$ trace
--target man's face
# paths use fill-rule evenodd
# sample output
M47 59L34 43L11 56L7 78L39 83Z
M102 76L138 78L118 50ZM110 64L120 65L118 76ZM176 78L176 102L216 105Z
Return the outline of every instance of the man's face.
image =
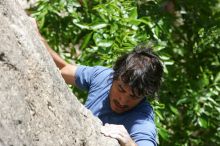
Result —
M144 97L139 97L135 96L130 87L131 86L129 86L125 84L119 79L118 80L114 80L110 91L110 105L112 110L117 113L123 113L133 108L137 105L139 104L139 103L143 98Z

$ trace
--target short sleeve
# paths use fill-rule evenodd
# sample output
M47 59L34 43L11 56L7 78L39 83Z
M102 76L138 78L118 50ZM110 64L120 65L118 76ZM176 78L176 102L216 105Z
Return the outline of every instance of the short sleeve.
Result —
M135 142L138 146L157 146L156 139L157 134L156 129L156 127L154 121L154 115L153 110L149 104L147 102L144 107L145 108L144 112L142 112L138 111L132 114L127 120L128 127L128 131L130 135Z
M138 146L157 146L156 139L156 128L154 124L155 123L153 123L149 121L145 121L143 124L143 122L139 123L138 122L134 125L132 126L130 136L131 134L132 139L134 139L134 140Z
M101 82L104 75L107 74L106 71L106 70L110 70L110 69L105 67L99 66L90 67L88 66L78 66L76 72L75 78L75 82L76 86L80 89L89 91L92 85L93 86L101 83L98 82Z

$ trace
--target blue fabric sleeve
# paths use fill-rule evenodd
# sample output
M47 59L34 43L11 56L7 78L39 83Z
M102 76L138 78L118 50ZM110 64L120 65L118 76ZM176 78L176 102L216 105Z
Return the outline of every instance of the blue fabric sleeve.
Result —
M78 66L76 71L75 78L75 83L78 88L82 89L89 90L89 88L91 81L91 77L92 79L91 75L94 71L93 72L94 68L85 66Z
M143 124L138 124L138 123L134 125L133 126L131 131L131 136L135 141L138 146L157 146L157 144L155 140L156 138L156 128L154 124L148 121L146 122L144 123L146 124L141 123Z
M106 76L106 72L104 75L104 70L110 70L110 69L105 67L99 66L92 67L86 66L78 66L76 71L75 78L75 82L76 86L80 89L89 91L92 87L96 86L100 86L101 82L102 82L103 78L102 76Z
M143 111L146 111L144 112L138 112L132 116L127 120L129 122L127 123L129 128L128 129L129 133L132 138L136 143L139 146L157 146L156 139L157 134L156 129L156 127L154 121L154 116L153 109L147 104L145 104L145 109L148 109Z

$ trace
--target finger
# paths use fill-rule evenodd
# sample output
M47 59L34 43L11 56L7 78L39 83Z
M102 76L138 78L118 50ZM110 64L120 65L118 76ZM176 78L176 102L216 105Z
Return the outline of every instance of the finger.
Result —
M124 135L127 134L128 134L128 133L124 126L122 125L106 124L105 123L105 127L109 129L108 130L112 131L119 132Z
M102 127L101 128L101 133L102 133L106 136L112 137L122 140L122 138L126 138L127 136L128 135L119 129L108 127L104 126ZM116 136L118 137L115 137Z
M108 123L107 123L106 122L104 126L108 126L113 125Z
M107 131L105 126L102 126L101 129L101 133L105 134L106 132Z
M123 134L127 134L127 130L123 127L118 125L107 124L104 126L106 130L112 133L119 133L123 135Z
M118 133L110 133L109 136L110 137L118 140L120 144L124 144L128 141L127 138L124 137Z
M123 136L124 135L122 135L119 133L111 131L108 130L108 132L105 128L103 131L102 129L102 132L105 136L117 139L119 142L124 142L125 140Z
M110 132L109 137L114 138L120 141L121 142L125 141L124 140L122 136L120 134L116 133L111 133Z

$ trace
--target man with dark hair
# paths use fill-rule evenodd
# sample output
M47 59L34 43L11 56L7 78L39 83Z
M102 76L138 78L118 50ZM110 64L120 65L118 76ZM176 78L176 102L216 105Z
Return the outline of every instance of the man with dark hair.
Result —
M122 56L117 60L113 69L101 66L89 67L90 66L72 65L67 63L55 52L51 49L44 39L41 36L41 38L48 50L57 66L60 70L63 77L66 83L74 85L80 89L88 90L88 97L85 106L88 109L103 122L102 133L107 136L117 139L121 146L156 146L156 128L154 122L154 115L153 110L146 98L146 96L153 96L159 88L163 72L163 67L158 57L153 53L151 49L147 48L142 45L137 47L131 52Z

